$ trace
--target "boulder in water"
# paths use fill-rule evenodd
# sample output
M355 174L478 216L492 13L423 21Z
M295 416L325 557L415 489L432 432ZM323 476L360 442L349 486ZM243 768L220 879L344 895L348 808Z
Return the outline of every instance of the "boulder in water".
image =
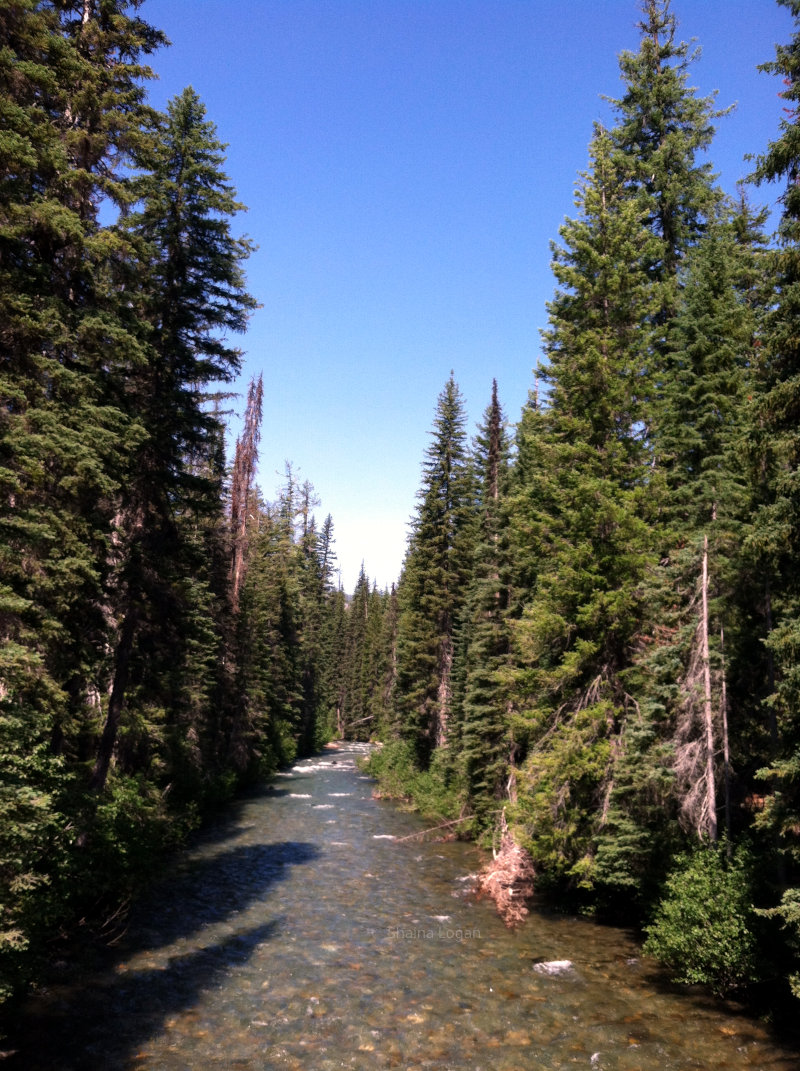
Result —
M556 975L568 973L573 970L573 961L565 960L540 961L534 964L533 969L538 973L548 975Z

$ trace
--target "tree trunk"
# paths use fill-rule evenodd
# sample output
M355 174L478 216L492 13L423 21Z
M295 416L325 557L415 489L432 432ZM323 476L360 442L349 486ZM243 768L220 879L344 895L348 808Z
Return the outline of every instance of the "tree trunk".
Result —
M434 744L438 748L443 746L447 743L449 714L451 695L451 682L453 655L452 639L448 636L442 641L440 659L440 681L437 694L436 723L434 735Z
M128 682L130 662L136 628L136 611L129 607L125 615L116 652L114 676L106 720L98 748L97 755L89 787L100 793L105 785L115 745Z
M238 609L239 593L243 580L247 547L248 508L251 488L258 458L263 391L262 376L252 378L249 387L243 434L237 439L231 489L231 526L233 542L233 554L231 566L231 602L235 613Z
M710 840L715 843L717 835L716 797L714 767L714 735L708 629L708 537L704 534L704 546L702 564L701 652L703 665L705 737L706 743L706 795L705 809L707 813L707 829Z
M721 700L720 704L723 750L724 774L725 825L728 858L732 857L731 828L731 779L728 722L727 690L724 654L724 628L720 626L720 647L722 658L722 669Z

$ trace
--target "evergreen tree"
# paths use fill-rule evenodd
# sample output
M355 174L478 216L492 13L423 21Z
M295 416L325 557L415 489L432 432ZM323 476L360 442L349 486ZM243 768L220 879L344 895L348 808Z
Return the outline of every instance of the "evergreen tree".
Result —
M137 254L121 233L99 222L100 203L123 209L131 197L126 170L148 139L143 81L152 75L141 60L165 39L135 15L139 3L81 1L57 3L11 0L0 7L0 112L4 131L0 151L0 513L0 701L4 754L1 865L5 919L14 949L26 945L35 915L42 926L51 918L37 894L50 882L63 878L57 895L70 898L66 808L74 811L69 766L89 759L105 673L104 652L108 636L104 593L109 564L109 529L132 452L142 433L137 416L125 405L124 386L129 370L144 359L140 322L122 294L121 266ZM36 861L19 848L21 828Z
M779 910L788 926L800 932L797 917L797 887L800 883L800 858L796 835L800 804L800 667L800 588L797 553L800 536L800 331L797 326L800 291L800 129L797 110L800 97L800 3L796 0L778 0L793 16L795 31L789 43L777 46L775 59L761 68L783 78L786 106L779 137L768 145L766 152L758 158L754 178L757 183L779 181L785 184L780 199L782 210L777 246L770 263L776 284L775 304L766 319L763 356L760 365L760 387L754 421L754 437L762 446L760 453L761 501L750 542L752 550L766 576L766 645L770 658L767 709L771 724L772 756L765 773L768 804L760 817L762 825L775 834L783 855L782 880L789 885ZM800 994L800 971L796 971L792 985Z
M474 513L473 484L469 462L462 397L452 374L438 398L431 443L426 451L417 513L413 520L407 553L398 593L399 611L395 697L397 734L411 742L420 763L426 767L434 749L446 745L450 712L455 628L470 572Z
M747 380L754 351L755 315L747 299L750 250L739 244L737 227L721 217L686 257L681 302L667 341L662 394L652 439L659 486L656 538L658 551L645 584L647 610L638 639L639 651L627 681L640 700L637 719L628 722L626 750L617 763L607 822L598 842L597 874L607 885L649 898L663 875L662 866L682 840L680 830L714 841L723 818L730 831L731 768L728 723L732 709L740 725L748 720L732 701L728 663L742 644L743 620L733 595L742 580L741 533L749 503L744 448Z
M236 677L234 697L235 705L225 729L225 738L220 743L235 768L248 779L263 776L280 764L295 761L302 729L303 697L303 677L299 633L301 627L296 573L294 532L282 498L277 505L260 506L250 523L248 568L243 581L236 624Z
M647 268L652 242L639 201L629 195L627 173L606 132L598 128L591 146L592 166L576 195L580 216L561 227L562 246L554 248L554 271L561 286L549 307L550 325L544 336L549 363L542 375L549 388L546 408L529 412L519 450L528 475L525 491L531 500L525 527L537 563L533 589L514 628L518 667L514 701L527 727L529 753L519 778L518 817L535 860L553 873L584 883L591 882L595 837L606 818L615 762L624 746L625 724L635 705L623 682L641 617L641 584L651 552L651 537L645 520L650 470L649 448L642 429L648 427L647 336L654 303Z
M626 184L629 192L640 197L647 225L656 240L648 245L647 267L651 280L660 287L656 318L661 325L667 323L678 306L678 270L685 253L699 238L720 197L714 184L710 162L698 163L698 155L709 148L714 134L713 120L723 114L713 108L713 97L699 98L688 84L689 67L694 55L689 44L676 40L677 20L671 10L671 0L641 0L640 45L638 52L623 51L620 56L620 71L626 89L621 99L611 100L619 119L610 134L615 148L625 155L629 172Z
M737 286L741 261L749 251L738 248L731 227L713 226L689 257L681 306L670 333L663 410L659 423L658 448L668 490L664 531L671 545L664 548L661 567L673 570L673 608L678 590L688 595L689 618L675 635L686 643L677 680L680 710L675 758L683 813L693 828L715 840L717 827L715 782L721 775L728 784L730 770L714 770L727 742L727 714L721 697L727 696L723 635L733 640L738 622L731 615L733 589L740 579L739 544L748 505L747 474L742 462L748 374L753 362L754 318Z
M467 794L479 818L488 822L499 803L508 793L509 768L514 764L516 747L509 725L509 701L503 678L510 661L510 627L508 622L510 569L504 512L510 448L503 415L497 395L497 383L493 381L491 401L475 440L473 450L477 496L476 543L470 585L462 617L461 640L457 663L461 682L453 702L459 713L454 719L459 728L458 746L465 773Z
M345 651L340 682L339 702L340 718L343 734L348 739L360 739L367 730L366 726L370 718L368 707L369 681L373 668L369 660L367 635L370 606L370 585L362 564L358 578L347 610L345 628Z
M171 103L152 152L151 173L140 180L138 190L143 207L127 223L147 253L149 268L145 282L131 280L131 297L143 296L142 316L149 326L147 359L128 376L128 405L136 410L145 433L135 455L135 464L120 500L116 530L118 564L109 587L118 624L111 694L92 779L95 789L105 785L132 674L147 672L148 666L131 664L138 641L183 613L169 571L186 569L190 576L195 563L181 563L183 529L188 511L197 515L219 508L219 484L209 477L206 463L220 433L218 420L203 407L211 383L231 380L240 367L240 352L226 343L223 332L242 332L255 302L245 290L241 263L250 253L250 243L232 236L230 222L240 207L222 170L222 148L196 94L189 88ZM164 650L173 646L155 638L150 642Z

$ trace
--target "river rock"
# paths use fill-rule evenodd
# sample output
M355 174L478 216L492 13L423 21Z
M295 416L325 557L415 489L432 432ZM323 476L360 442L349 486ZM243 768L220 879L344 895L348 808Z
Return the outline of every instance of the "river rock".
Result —
M573 965L572 961L566 960L555 960L551 961L545 961L534 964L533 970L540 974L549 975L558 975L568 973L573 970Z

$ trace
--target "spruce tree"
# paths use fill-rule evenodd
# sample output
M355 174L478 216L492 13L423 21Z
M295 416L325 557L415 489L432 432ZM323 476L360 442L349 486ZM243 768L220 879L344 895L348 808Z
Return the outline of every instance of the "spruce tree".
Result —
M477 492L476 542L470 583L461 620L461 634L457 660L460 684L455 698L458 708L459 752L465 775L467 796L483 823L490 822L507 792L510 766L514 764L516 747L509 723L509 700L503 676L510 663L510 628L508 618L511 572L504 514L510 447L503 414L497 395L497 383L493 380L491 400L472 446Z
M141 243L150 265L144 280L131 280L131 298L142 297L140 314L149 327L147 359L131 372L127 384L128 404L136 410L145 434L135 453L135 465L120 499L117 533L119 563L109 587L119 625L110 700L93 773L93 786L100 790L106 781L130 682L148 671L147 665L132 663L138 642L183 613L176 595L173 570L191 572L195 563L183 561L182 528L189 513L200 515L219 508L219 485L208 477L207 462L219 436L219 422L204 406L211 383L230 381L239 369L241 353L226 341L224 331L242 332L255 300L245 291L242 264L251 251L248 241L233 237L230 220L241 209L222 169L223 149L197 95L189 88L171 103L150 156L151 171L137 183L142 209L130 217L126 227ZM155 647L172 646L150 638Z
M800 1L779 0L794 19L794 32L788 44L777 46L775 59L761 68L784 79L781 95L786 102L779 135L758 159L753 179L758 183L780 181L783 185L777 248L770 260L776 283L775 304L766 318L763 356L759 366L761 381L753 424L754 437L762 445L760 462L761 502L755 521L750 546L767 578L766 603L766 645L769 655L769 694L765 701L771 724L772 755L764 774L767 799L760 823L776 836L783 856L780 877L789 887L778 910L795 933L800 931L797 908L800 862L796 834L800 805L800 725L800 589L797 549L800 539L800 330L798 316L800 290L800 128L797 109L800 98ZM800 993L800 969L793 977L794 992Z
M548 366L541 374L548 388L546 405L529 413L520 449L529 482L523 489L530 499L524 526L536 560L534 586L514 627L518 671L514 699L527 736L529 753L519 777L518 819L535 860L555 874L586 884L592 880L595 837L606 817L615 761L624 745L625 724L635 705L623 682L641 617L641 583L652 551L645 506L649 494L650 454L645 429L650 425L647 339L654 303L647 267L653 244L640 200L630 197L626 160L615 151L608 133L598 127L591 147L592 167L581 183L576 200L580 214L561 228L562 245L554 247L553 267L560 287L549 307L550 325L544 335Z
M5 758L0 853L5 925L17 950L29 940L34 917L41 926L52 917L39 893L52 883L51 909L72 895L65 828L75 817L75 802L66 796L72 773L89 759L104 682L108 622L104 611L111 519L141 427L124 400L125 377L143 358L141 323L123 295L121 266L137 257L133 244L113 228L100 224L99 205L123 208L130 202L130 180L125 173L149 137L143 82L152 75L141 60L165 39L135 15L139 3L109 2L54 3L11 0L0 7L0 121L4 130L0 150L0 525L0 714Z
M663 876L662 866L682 840L681 831L712 841L731 823L729 721L743 725L748 719L735 701L729 666L742 644L743 621L734 593L742 581L741 536L749 505L744 445L748 376L753 362L756 319L747 297L750 250L740 245L737 226L721 216L686 257L681 302L667 339L662 394L652 437L658 501L655 556L644 584L646 609L628 685L639 699L638 717L629 721L626 746L617 764L606 825L598 841L597 872L604 884L647 898Z
M397 674L395 686L396 734L411 742L419 762L426 767L435 748L443 747L447 743L450 712L455 628L470 573L474 514L474 496L465 425L464 402L452 374L438 398L431 443L425 453L418 509L413 519L407 554L398 591L399 613L397 647Z
M233 708L225 724L219 745L239 775L250 779L264 775L280 764L295 761L302 730L303 702L303 671L300 641L301 623L296 573L294 532L283 496L277 504L259 506L249 533L249 565L243 581L237 618L235 647L236 675Z
M345 650L340 683L339 699L340 721L344 736L348 739L360 739L368 729L368 724L371 719L369 708L370 679L378 672L371 662L368 642L370 609L370 585L362 564L358 578L347 609L345 629Z
M698 162L699 155L710 147L714 132L713 120L725 114L714 109L713 97L699 98L688 83L690 64L695 55L688 43L676 39L677 20L671 9L671 0L641 0L640 45L638 52L623 51L620 56L620 68L625 90L621 98L611 100L618 118L610 133L614 147L626 157L629 174L627 189L641 199L647 225L657 242L650 243L646 264L651 280L661 288L655 317L663 325L676 311L678 298L678 269L686 252L699 238L719 199L710 162Z
M696 830L715 840L718 826L716 781L730 782L730 770L716 761L725 752L728 713L721 698L728 693L724 655L726 632L729 646L736 637L733 591L740 579L739 546L748 506L747 473L742 463L748 382L754 354L755 320L737 285L744 251L739 249L730 226L715 224L689 257L681 306L668 340L667 381L659 427L658 448L668 490L664 520L671 544L661 559L674 573L673 608L680 590L694 609L682 630L688 643L678 681L680 710L675 767L683 784L679 789L683 814Z

